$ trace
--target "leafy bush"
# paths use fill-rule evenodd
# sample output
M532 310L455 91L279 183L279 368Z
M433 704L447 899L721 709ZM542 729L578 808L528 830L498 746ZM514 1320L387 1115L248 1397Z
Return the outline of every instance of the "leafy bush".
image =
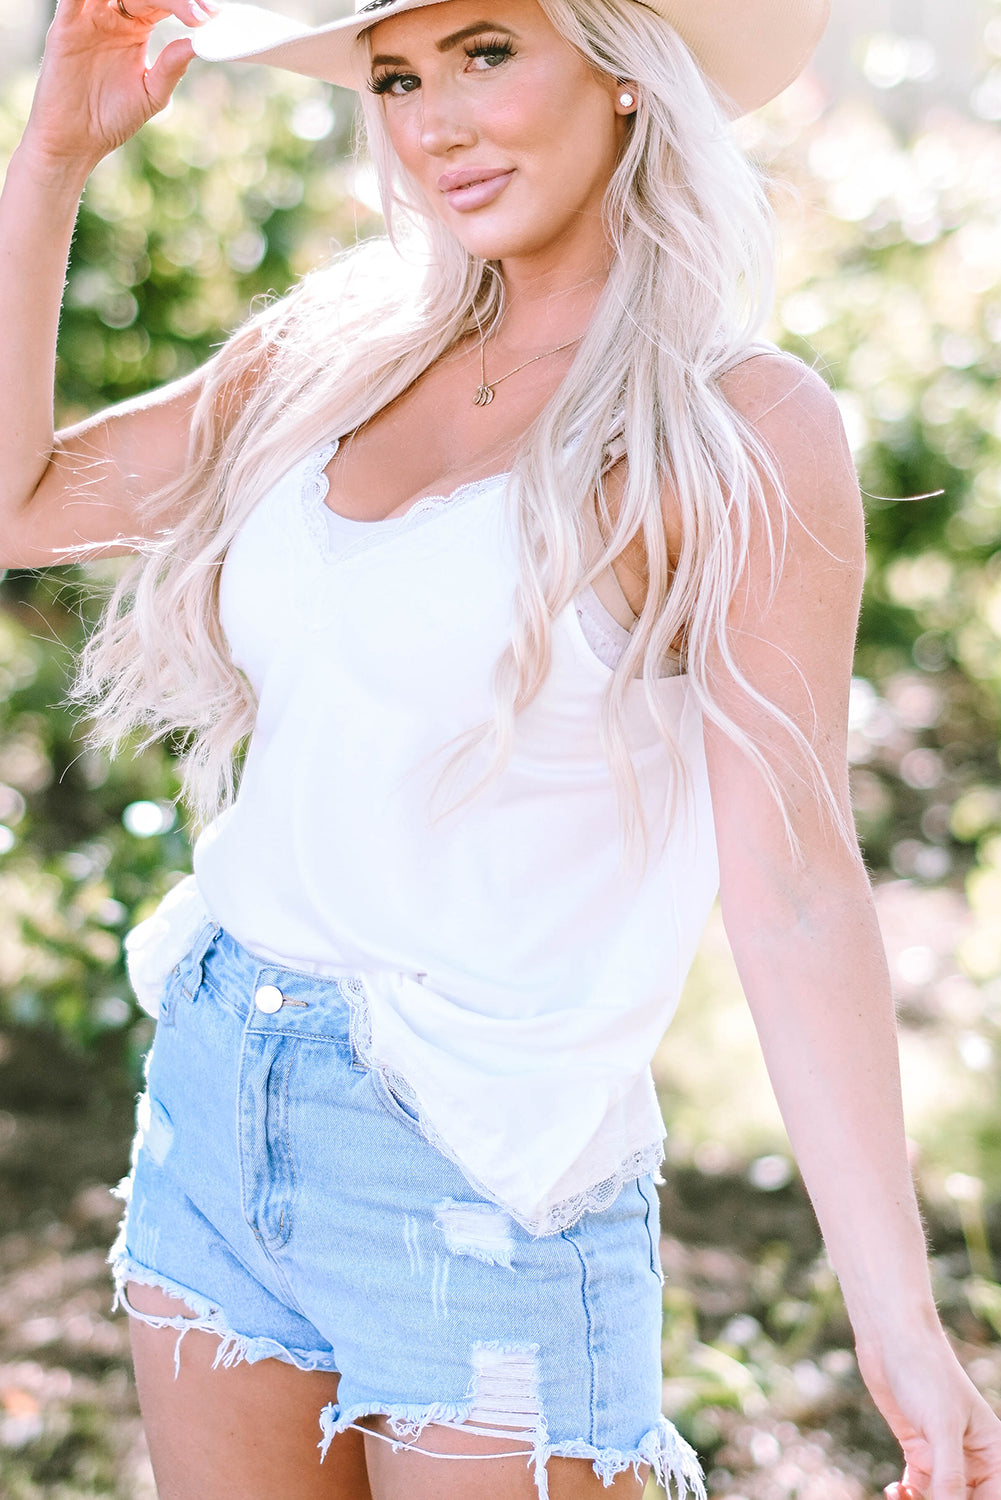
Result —
M170 109L97 169L88 185L73 246L59 343L57 409L60 424L194 370L243 317L255 297L286 290L301 273L375 224L372 215L352 194L354 172L347 158L354 111L351 97L278 72L205 70L189 75ZM122 965L121 936L152 907L190 860L188 841L175 809L176 779L168 746L115 761L83 747L80 726L62 700L76 653L118 563L7 574L0 593L0 1017L10 1022L53 1024L83 1044L114 1031L132 1064L148 1040L148 1027L134 1007ZM19 82L0 106L0 149L13 149L26 113L28 86Z
M839 395L869 501L870 565L852 709L854 785L860 826L872 868L916 883L966 885L972 915L958 954L990 1067L1001 1008L1001 779L996 752L1001 705L1001 428L995 396L1001 323L1001 145L996 128L947 117L934 119L905 145L872 115L845 108L811 120L808 90L790 95L749 123L750 144L799 195L779 194L785 252L776 337L822 369ZM74 246L60 343L58 405L62 421L177 376L201 362L257 295L282 290L331 248L376 225L357 193L364 181L346 161L352 109L349 96L263 69L202 69L187 78L172 109L98 169L89 186ZM83 1040L112 1027L128 1039L135 1019L119 962L120 934L188 863L185 834L170 811L176 787L166 748L112 765L87 751L60 698L72 654L96 608L93 581L98 569L7 576L0 620L0 887L0 971L6 1016L52 1020ZM0 109L0 148L13 145L27 99L20 83Z
M953 953L942 963L927 932L912 930L895 976L912 1036L938 1029L939 1075L956 1065L957 1086L951 1108L938 1116L941 1149L1001 1190L1001 1139L996 1108L1001 1032L1001 580L1001 353L1001 134L997 126L939 111L905 144L871 112L844 105L804 128L788 95L785 115L758 122L761 147L798 183L801 207L785 212L785 286L779 303L780 337L805 358L816 359L839 396L867 497L869 560L853 702L853 786L857 817L871 866L912 885L949 887L965 896L966 914L956 924Z
M858 654L853 746L856 806L869 857L903 877L936 882L984 858L993 866L990 841L1001 827L1001 790L997 752L1001 704L1001 425L996 394L1001 323L1001 243L998 226L1001 137L995 127L945 115L934 118L905 146L873 114L846 107L822 117L796 144L791 168L803 195L801 212L786 215L784 291L779 304L781 335L791 349L819 365L838 392L868 500L869 568ZM978 978L1001 969L1001 946L976 964ZM786 141L770 143L784 165Z

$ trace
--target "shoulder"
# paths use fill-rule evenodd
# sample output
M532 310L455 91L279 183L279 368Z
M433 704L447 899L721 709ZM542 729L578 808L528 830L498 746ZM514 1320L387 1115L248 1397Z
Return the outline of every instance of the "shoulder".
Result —
M779 352L751 356L719 377L718 386L723 397L770 456L792 511L812 529L817 523L854 528L861 527L862 506L855 467L835 394L815 370L794 356Z
M835 394L820 375L802 360L782 352L755 354L732 367L718 378L719 389L728 403L753 429L773 446L794 449L798 443L809 442L820 436L832 439L851 461Z

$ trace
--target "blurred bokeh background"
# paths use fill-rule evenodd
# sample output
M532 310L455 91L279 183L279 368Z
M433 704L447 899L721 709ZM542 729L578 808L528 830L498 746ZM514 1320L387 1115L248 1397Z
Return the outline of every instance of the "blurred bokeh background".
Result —
M855 810L876 888L899 1010L906 1110L940 1301L960 1353L991 1400L1001 1403L1001 763L1001 408L996 395L1001 353L1001 5L975 0L841 0L814 68L778 101L740 127L748 147L772 175L784 253L773 337L819 368L838 393L868 502L871 564L851 703ZM131 1001L122 966L122 935L189 866L169 745L112 763L86 748L62 697L75 652L114 571L110 565L5 575L0 588L0 1490L10 1500L154 1495L131 1387L123 1317L111 1317L103 1258L118 1212L107 1188L125 1171L133 1102L152 1026ZM845 1315L793 1165L718 921L713 922L657 1066L670 1133L664 1200L665 1404L706 1457L714 1500L863 1500L894 1476L894 1447L858 1382ZM196 67L168 112L97 170L88 189L73 250L60 348L57 404L63 421L177 376L202 360L260 294L283 290L337 246L380 229L368 170L352 158L353 98L267 69ZM48 11L0 0L0 157L6 160L24 122Z

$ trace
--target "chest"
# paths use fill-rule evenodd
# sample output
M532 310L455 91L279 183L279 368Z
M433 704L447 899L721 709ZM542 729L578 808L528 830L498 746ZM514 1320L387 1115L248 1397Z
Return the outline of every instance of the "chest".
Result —
M412 505L400 522L358 527L359 535L347 547L332 548L324 511L326 450L310 456L281 479L251 512L228 550L220 585L220 614L234 660L249 678L264 712L281 711L293 694L341 695L348 682L407 713L439 712L448 700L474 699L482 708L487 669L510 636L517 568L502 476Z
M220 586L221 618L234 659L253 686L259 705L258 727L267 735L283 723L311 724L319 718L345 733L354 717L376 718L385 731L384 745L428 735L437 742L493 717L493 669L512 636L519 566L512 500L504 476L467 486L447 498L419 501L397 525L364 527L358 542L332 553L324 514L323 450L296 467L256 506L229 549ZM518 719L521 750L549 763L555 757L591 765L601 762L600 707L610 672L591 651L572 601L553 621L551 668L541 691ZM656 732L639 684L626 713L634 745L645 745Z
M551 361L546 369L525 368L514 382L501 385L494 400L485 406L474 401L480 381L479 349L469 341L426 370L408 389L351 433L343 435L327 466L329 508L353 520L368 521L397 517L426 496L448 495L463 485L510 469L527 432L560 383L563 360Z

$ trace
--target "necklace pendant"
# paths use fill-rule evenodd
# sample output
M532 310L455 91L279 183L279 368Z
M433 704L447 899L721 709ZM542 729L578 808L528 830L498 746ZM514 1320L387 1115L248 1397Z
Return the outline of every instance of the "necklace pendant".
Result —
M473 400L473 404L480 406L486 406L490 404L494 398L494 390L492 386L485 384L481 384L478 388Z

